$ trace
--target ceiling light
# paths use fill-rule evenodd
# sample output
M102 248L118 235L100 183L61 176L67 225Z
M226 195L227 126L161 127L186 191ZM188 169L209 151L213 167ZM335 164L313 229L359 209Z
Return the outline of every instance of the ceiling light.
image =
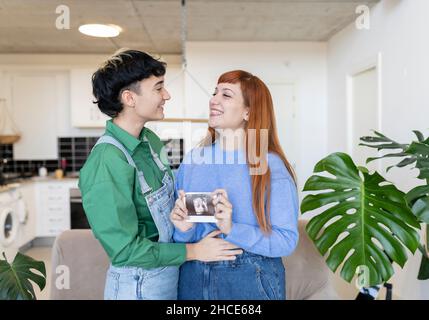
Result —
M96 37L115 37L119 35L122 30L119 26L111 24L107 25L103 24L87 24L79 26L79 30L80 32L86 35Z

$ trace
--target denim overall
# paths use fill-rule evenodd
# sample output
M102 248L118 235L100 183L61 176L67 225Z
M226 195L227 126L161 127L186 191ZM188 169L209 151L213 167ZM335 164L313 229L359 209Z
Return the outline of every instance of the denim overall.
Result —
M179 268L175 266L166 266L150 269L145 269L138 267L116 267L111 264L107 272L104 296L105 300L177 300L177 288L178 284ZM171 211L174 206L174 184L173 180L168 173L167 169L153 150L149 143L150 150L155 163L164 174L162 182L162 187L155 191L147 184L142 171L139 171L130 155L123 145L113 137L105 135L98 140L94 147L101 143L108 143L114 145L123 152L126 157L129 164L136 168L141 189L146 201L152 217L158 230L159 236L158 242L172 242L172 238L174 227L170 220L169 216ZM144 136L144 141L149 141Z

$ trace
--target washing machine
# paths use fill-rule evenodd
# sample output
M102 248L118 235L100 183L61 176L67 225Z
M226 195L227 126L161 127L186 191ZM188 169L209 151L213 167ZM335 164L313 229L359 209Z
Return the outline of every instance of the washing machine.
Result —
M24 239L25 227L27 220L27 211L21 194L16 186L10 187L2 187L0 190L0 251L1 259L4 259L3 254L4 252L8 261L12 262L20 247L24 245L23 241Z

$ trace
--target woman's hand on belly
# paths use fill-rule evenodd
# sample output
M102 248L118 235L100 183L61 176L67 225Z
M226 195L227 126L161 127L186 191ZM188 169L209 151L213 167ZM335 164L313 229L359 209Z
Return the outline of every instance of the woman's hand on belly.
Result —
M242 252L244 251L237 246L220 238L216 238L222 231L216 230L209 234L204 238L197 243L193 244L186 244L187 252L187 260L197 260L205 262L217 261L230 260L236 260L236 255L244 253Z

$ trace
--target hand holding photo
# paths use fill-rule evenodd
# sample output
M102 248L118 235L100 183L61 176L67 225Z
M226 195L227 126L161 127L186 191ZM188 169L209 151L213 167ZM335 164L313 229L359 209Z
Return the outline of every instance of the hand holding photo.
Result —
M191 222L211 222L215 223L218 221L215 217L215 209L212 202L212 194L209 192L189 192L185 194L184 202L188 211L188 217L186 221Z

